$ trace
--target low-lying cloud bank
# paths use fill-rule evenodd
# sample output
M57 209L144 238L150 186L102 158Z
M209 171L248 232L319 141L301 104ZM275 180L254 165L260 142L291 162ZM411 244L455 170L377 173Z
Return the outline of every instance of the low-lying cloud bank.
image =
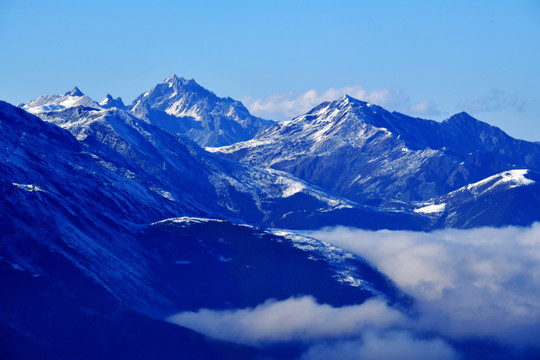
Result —
M502 346L516 349L517 353L533 349L534 354L540 354L538 335L540 331L540 223L528 228L509 227L502 229L485 228L469 230L444 230L428 233L401 231L367 231L344 228L337 228L308 233L313 237L340 247L366 259L394 281L400 288L414 298L413 318L388 305L382 298L373 298L361 304L339 307L319 303L312 297L306 296L279 301L271 299L253 308L222 310L202 309L196 312L185 312L171 316L168 320L216 338L259 347L284 342L303 342L306 350L302 356L302 360L325 359L458 359L461 355L448 343L474 339L494 340Z
M455 359L459 358L451 346L441 339L437 338L422 339L401 328L411 326L411 320L396 310L388 306L384 300L379 298L370 299L359 305L344 306L336 308L326 304L319 304L310 295L278 301L271 299L253 308L229 310L216 310L202 309L196 312L185 312L168 317L168 321L187 327L211 337L246 345L261 347L277 343L300 342L306 344L306 352L300 356L302 360L343 359Z
M425 360L429 359L442 360L458 359L459 357L453 349L446 343L440 339L418 339L408 332L404 331L395 331L377 332L372 330L368 330L358 339L338 342L334 343L315 345L303 354L300 360L333 360L337 359L344 360L371 359L383 360L406 359L416 360L420 359Z
M369 300L359 305L346 306L337 308L326 304L318 304L314 298L309 296L304 296L297 298L291 298L281 301L271 299L253 308L219 311L206 309L202 309L196 312L184 312L169 317L168 321L187 327L210 336L224 340L250 345L261 345L278 342L289 341L310 341L315 339L338 338L356 335L366 328L382 329L406 324L406 318L398 311L389 307L384 300L378 298Z
M311 233L313 237L333 244L365 258L393 280L399 287L415 298L420 318L415 326L422 329L433 330L445 335L457 338L470 337L492 337L503 343L513 345L538 346L538 335L540 331L540 223L528 228L509 227L504 229L484 228L469 230L444 230L427 233L400 231L381 231L373 232L341 228Z

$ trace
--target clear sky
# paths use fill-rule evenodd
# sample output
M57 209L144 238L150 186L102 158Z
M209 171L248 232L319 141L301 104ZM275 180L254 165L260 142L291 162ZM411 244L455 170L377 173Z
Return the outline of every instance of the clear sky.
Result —
M540 1L460 1L321 1L205 1L141 0L119 1L0 0L0 99L16 104L47 94L65 93L76 85L86 94L98 101L108 93L121 97L128 103L172 74L193 79L219 96L228 96L241 100L257 115L280 120L301 114L320 101L336 98L346 93L410 115L440 120L464 110L479 119L500 127L514 137L540 142Z

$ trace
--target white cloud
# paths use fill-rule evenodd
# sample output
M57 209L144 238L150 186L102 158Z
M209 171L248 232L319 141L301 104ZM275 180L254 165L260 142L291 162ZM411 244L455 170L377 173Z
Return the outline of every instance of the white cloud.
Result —
M440 339L417 339L407 331L395 331L379 332L368 329L360 339L344 341L327 344L319 344L312 347L302 356L301 360L331 360L338 359L342 360L371 359L383 360L404 359L418 360L437 359L435 360L457 359L458 355L450 346Z
M501 229L486 228L469 230L446 230L429 233L420 233L401 231L384 231L372 232L340 228L311 234L315 237L343 248L364 257L392 279L400 287L415 298L415 305L421 316L414 326L418 329L434 330L444 335L458 338L467 337L494 337L505 344L538 346L537 335L540 330L540 223L529 228L512 227Z
M353 305L336 308L326 304L319 304L310 296L291 298L281 301L269 300L253 308L229 310L216 310L202 309L196 312L184 312L168 317L168 321L190 328L209 336L238 343L252 345L261 345L278 342L299 341L307 341L356 335L366 328L383 329L404 325L408 320L398 311L391 308L381 299L371 299L359 305Z
M434 101L426 101L412 105L409 97L399 88L368 91L361 86L349 86L338 88L331 88L321 92L316 90L312 89L300 94L291 92L278 94L274 94L264 98L255 98L248 97L241 100L253 114L261 117L270 118L277 120L288 120L296 116L302 115L318 105L326 101L332 101L346 95L381 106L390 110L403 112L407 114L429 116L440 114Z

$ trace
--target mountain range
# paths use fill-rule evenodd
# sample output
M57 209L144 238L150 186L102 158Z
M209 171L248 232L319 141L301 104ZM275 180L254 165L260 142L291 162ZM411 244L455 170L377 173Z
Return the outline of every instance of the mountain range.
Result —
M499 129L461 112L442 122L409 117L347 96L319 105L307 113L284 123L253 117L239 101L218 97L192 80L171 76L126 106L121 98L106 97L98 104L76 87L62 95L44 96L16 107L0 101L0 204L0 268L5 296L0 301L0 351L10 358L30 359L107 358L210 358L297 358L311 344L293 343L255 348L215 339L163 320L174 312L253 307L271 298L279 301L306 294L329 306L347 306L381 298L404 313L411 312L411 299L364 259L291 230L319 229L326 226L346 226L374 230L384 229L429 231L444 228L527 226L540 219L540 144L514 139ZM467 357L474 358L474 346L490 347L489 342L456 345Z

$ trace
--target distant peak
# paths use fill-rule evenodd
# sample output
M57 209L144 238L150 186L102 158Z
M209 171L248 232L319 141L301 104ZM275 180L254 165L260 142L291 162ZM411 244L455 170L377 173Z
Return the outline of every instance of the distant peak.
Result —
M479 121L473 117L466 112L464 111L462 112L461 112L451 116L448 120L451 121L459 121L474 122Z
M115 107L121 109L125 108L125 106L121 98L122 97L119 97L115 99L108 93L105 97L99 104L101 106L105 108L110 108Z
M347 94L337 100L338 104L354 104L367 105L367 103L363 101L357 99Z
M174 75L167 77L163 83L168 84L170 88L171 87L175 84L188 85L199 85L194 81L196 80L192 79L188 80L182 77L178 77L175 73Z
M73 89L73 90L66 92L65 95L75 96L77 97L84 96L84 95L76 85Z
M167 83L173 83L179 80L178 76L175 73L174 75L167 77L164 82Z

